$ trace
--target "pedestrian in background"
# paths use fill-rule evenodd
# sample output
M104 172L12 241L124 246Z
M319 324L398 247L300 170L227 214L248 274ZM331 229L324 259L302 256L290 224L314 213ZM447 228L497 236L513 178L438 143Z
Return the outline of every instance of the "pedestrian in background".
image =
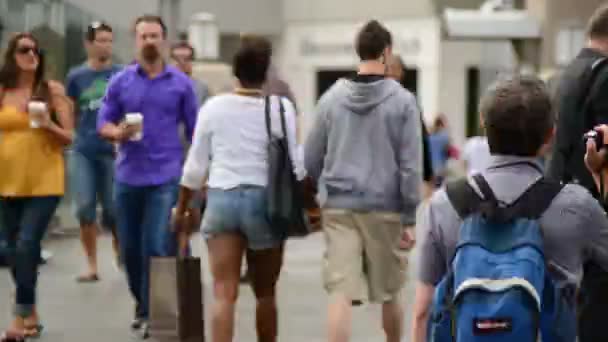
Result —
M60 83L44 78L45 59L37 41L30 33L18 33L9 42L0 71L0 159L2 174L0 178L0 206L2 235L7 239L1 242L8 255L11 274L16 287L14 317L11 329L28 337L35 337L41 333L42 327L38 314L36 292L42 239L65 191L64 148L72 142L73 136L72 104Z
M340 79L321 98L317 107L316 118L306 141L305 152L305 164L307 172L318 184L326 247L323 273L325 287L330 297L328 312L329 342L347 342L350 338L352 305L369 301L382 304L382 320L387 342L400 342L403 334L403 308L400 294L405 280L407 260L403 250L413 248L416 210L419 203L422 177L422 147L420 113L414 96L395 81L386 77L387 64L392 54L392 35L378 21L371 21L362 28L356 39L356 50L361 62L355 79ZM404 229L406 246L401 246Z
M175 204L184 156L184 147L180 138L179 124L184 122L188 141L192 136L198 109L198 101L191 81L185 73L166 63L162 56L167 50L167 29L162 19L157 16L146 15L138 18L134 24L137 63L130 65L112 79L107 89L99 115L97 127L102 137L120 144L116 162L115 195L117 222L121 258L125 266L129 287L136 302L135 318L131 326L145 338L149 337L149 280L150 258L154 256L175 256L177 252L176 235L169 230L171 210Z
M421 134L423 150L423 180L425 183L425 197L429 197L432 193L433 185L432 186L433 174L432 163L429 145L429 136L422 112L420 110L421 130L422 128ZM407 71L406 66L401 57L397 55L394 55L390 60L388 69L389 73L389 77L397 81L406 89L405 75ZM412 89L408 89L408 91L413 91Z
M112 233L112 241L116 265L120 264L113 197L114 163L114 146L100 137L96 128L98 113L110 78L123 68L112 63L113 30L108 24L101 22L93 22L87 27L84 42L88 57L85 63L72 69L67 76L66 86L68 96L75 102L75 118L77 125L75 139L68 162L71 191L74 197L74 209L81 228L80 237L87 261L88 269L85 273L77 277L77 281L83 283L99 281L97 256L97 206L99 202L102 208L101 225Z
M458 159L458 154L455 148L453 147L447 125L447 119L443 113L439 113L434 120L429 137L429 144L434 178L433 182L436 189L442 186L448 174L448 163L450 159Z
M193 83L198 101L201 106L207 101L211 94L208 85L202 80L193 77L193 63L195 59L195 50L187 41L181 41L174 44L171 48L170 54L171 60L175 67L176 67L190 77Z
M204 213L202 229L209 250L209 264L213 279L214 298L211 321L213 342L228 342L233 341L236 303L238 296L242 259L246 254L250 275L250 282L257 301L256 310L256 328L259 341L269 342L278 341L278 317L276 301L276 284L279 278L283 259L284 237L275 234L281 227L273 227L267 217L268 149L270 135L283 136L282 121L280 115L284 115L285 130L289 144L288 148L294 170L300 180L304 177L302 165L298 163L297 153L295 108L288 99L276 96L265 96L263 89L272 53L272 45L264 38L253 36L242 37L242 43L233 60L233 72L239 84L232 94L219 95L209 100L201 109L192 146L185 164L176 216L177 226L183 229L188 210L188 204L194 192L203 187L209 169L207 207Z

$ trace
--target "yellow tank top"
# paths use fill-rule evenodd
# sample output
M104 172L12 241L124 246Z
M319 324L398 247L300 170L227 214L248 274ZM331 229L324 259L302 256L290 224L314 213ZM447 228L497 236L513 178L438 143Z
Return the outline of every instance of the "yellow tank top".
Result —
M11 197L62 196L65 191L64 147L54 139L51 133L43 129L30 128L29 121L27 113L20 112L14 106L2 106L0 110L0 196Z

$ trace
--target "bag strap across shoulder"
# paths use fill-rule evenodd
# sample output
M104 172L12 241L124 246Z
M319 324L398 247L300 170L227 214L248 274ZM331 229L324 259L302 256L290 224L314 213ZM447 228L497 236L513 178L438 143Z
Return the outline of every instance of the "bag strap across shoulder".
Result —
M473 179L484 197L482 198L472 187L467 179L463 179L446 185L446 191L448 198L458 214L463 219L475 213L481 213L489 219L504 222L517 218L521 218L538 219L548 209L555 197L559 194L563 187L560 183L550 181L544 178L540 179L521 195L515 202L510 205L505 207L501 207L496 199L487 182L481 175L475 175Z
M265 98L265 116L266 130L269 138L273 137L272 136L272 132L271 127L272 127L271 112L271 97L267 95ZM279 98L279 112L283 135L285 140L288 141L286 125L285 116L285 111L282 99L283 98Z

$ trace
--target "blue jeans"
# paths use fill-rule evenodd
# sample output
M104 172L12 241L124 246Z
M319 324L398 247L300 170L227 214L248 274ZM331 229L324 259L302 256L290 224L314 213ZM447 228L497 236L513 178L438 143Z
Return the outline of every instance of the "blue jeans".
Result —
M120 246L120 254L125 266L129 288L137 304L137 318L147 319L149 315L149 280L150 258L156 256L163 257L176 255L177 245L175 234L170 231L170 221L171 211L177 199L178 181L174 180L168 183L157 186L132 186L118 182L115 185L115 202L116 206L118 238Z
M233 189L226 190L214 188L209 188L207 196L207 203L202 224L202 231L205 238L209 239L226 233L239 234L246 238L248 250L262 250L276 248L282 244L283 240L274 233L267 216L267 199L265 187L244 185Z
M0 198L0 237L0 248L5 251L11 271L12 276L16 286L16 296L15 315L22 317L29 317L36 303L36 290L41 249L41 243L50 222L59 204L61 197L57 196L50 196L46 197Z
M115 225L115 214L113 198L114 159L112 155L98 154L100 155L90 156L74 150L68 158L71 191L74 197L74 210L77 218L81 224L91 224L97 222L97 204L99 198L102 208L102 226L108 229L113 229Z

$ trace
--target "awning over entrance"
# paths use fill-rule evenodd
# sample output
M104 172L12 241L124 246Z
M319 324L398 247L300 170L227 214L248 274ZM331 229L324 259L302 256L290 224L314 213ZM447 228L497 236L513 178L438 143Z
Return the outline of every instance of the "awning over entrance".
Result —
M527 11L521 10L486 11L478 10L445 8L442 18L444 29L448 38L459 39L537 39L541 38L541 23Z

